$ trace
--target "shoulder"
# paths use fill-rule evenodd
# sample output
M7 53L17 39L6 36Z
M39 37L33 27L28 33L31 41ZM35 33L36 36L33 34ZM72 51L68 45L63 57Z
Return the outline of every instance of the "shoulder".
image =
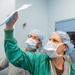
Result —
M46 61L50 58L49 57L47 54L39 52L33 52L32 55L33 56L35 60L42 61Z
M42 58L48 58L48 55L44 53L40 52L35 52L36 56Z

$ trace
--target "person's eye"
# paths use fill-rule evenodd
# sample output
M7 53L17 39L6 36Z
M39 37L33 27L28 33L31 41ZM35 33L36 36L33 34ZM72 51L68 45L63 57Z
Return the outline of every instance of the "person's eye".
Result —
M54 39L53 42L58 42L58 41Z
M33 36L28 37L31 38Z

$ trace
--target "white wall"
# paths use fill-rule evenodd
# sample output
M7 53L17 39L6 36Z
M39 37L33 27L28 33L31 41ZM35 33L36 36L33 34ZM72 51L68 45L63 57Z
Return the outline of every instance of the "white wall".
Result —
M47 4L47 0L16 0L16 9L23 5L24 4L32 4L32 6L25 10L19 12L19 18L16 24L15 29L15 35L18 41L18 43L21 48L25 48L25 42L27 38L28 33L33 29L38 29L42 31L42 32L46 34L46 37L47 35L48 36L47 32L48 34L47 29L48 31L48 19L47 21L48 15ZM26 28L23 29L22 25L24 24L22 23L26 23ZM44 44L47 40L47 37L46 38L44 41Z
M11 0L1 0L0 3L0 10L1 8L0 13L0 18L1 16L0 20L0 24L7 16L7 15L15 10L15 3L14 5L15 1L14 0L10 1ZM0 53L1 53L0 56L3 56L4 48L4 43L3 45L4 41L4 27L6 26L0 26L0 50L1 48Z
M55 30L55 22L58 21L66 19L73 18L75 17L75 0L48 0L48 2L49 8L48 6L49 10L49 21L48 19L49 23L49 29L48 30L50 31L49 34L53 31Z
M7 17L8 13L10 13L15 10L15 0L0 0L0 23ZM0 58L5 55L4 48L4 27L6 26L0 26ZM0 75L7 75L8 70L6 69L7 70L0 71Z

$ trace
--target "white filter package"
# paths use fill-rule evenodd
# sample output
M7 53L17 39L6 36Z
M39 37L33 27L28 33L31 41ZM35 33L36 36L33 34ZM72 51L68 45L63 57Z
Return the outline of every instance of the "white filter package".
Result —
M26 4L22 5L19 9L16 10L12 13L10 13L12 14L8 16L0 25L1 26L6 23L10 21L16 11L18 12L22 10L27 8L33 4Z

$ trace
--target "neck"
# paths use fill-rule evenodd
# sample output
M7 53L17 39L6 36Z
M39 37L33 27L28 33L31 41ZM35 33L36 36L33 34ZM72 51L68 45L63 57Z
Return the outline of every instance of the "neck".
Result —
M29 48L25 48L25 51L32 52L36 52L36 49L30 50L27 49Z
M64 68L64 61L65 61L63 57L56 57L58 58L53 58L52 60L55 67L61 70L65 69Z

